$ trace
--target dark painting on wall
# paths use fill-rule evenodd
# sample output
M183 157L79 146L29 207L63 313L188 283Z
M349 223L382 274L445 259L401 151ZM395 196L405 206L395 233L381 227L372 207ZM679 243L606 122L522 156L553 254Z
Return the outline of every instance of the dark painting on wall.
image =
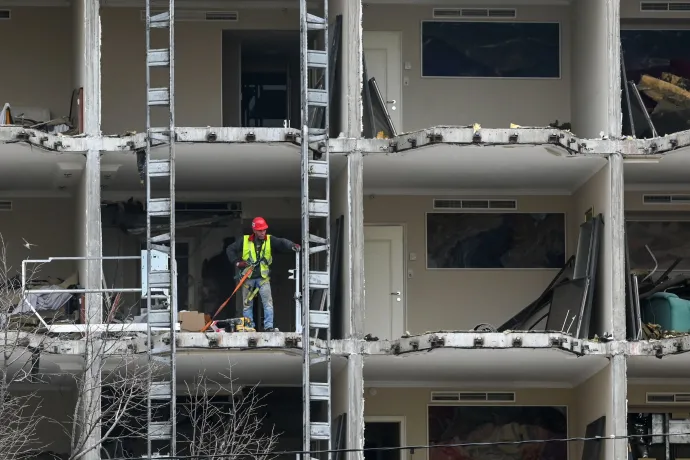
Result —
M510 22L479 22L423 21L422 26L422 77L519 78L560 78L560 23Z
M428 411L428 436L430 446L441 446L451 444L505 442L533 440L560 439L567 438L567 407L535 406L429 406ZM429 460L561 460L568 458L568 443L560 442L505 444L486 446L440 447L432 447L429 452Z
M659 270L665 270L678 258L684 258L675 270L690 270L690 221L626 221L626 229L631 268L648 270L654 268L654 261L645 247L646 244L654 255L659 265Z
M565 245L566 231L565 214L561 213L428 213L426 235L427 243L427 268L432 269L561 269L565 263Z

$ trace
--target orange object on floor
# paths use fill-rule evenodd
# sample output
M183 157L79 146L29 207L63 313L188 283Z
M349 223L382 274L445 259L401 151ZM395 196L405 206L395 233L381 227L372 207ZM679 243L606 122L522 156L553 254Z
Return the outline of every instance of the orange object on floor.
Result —
M236 287L229 297L222 303L216 312L211 319L204 327L200 332L205 332L211 325L215 319L218 314L224 309L231 299L240 288L243 284L251 275L254 269L254 266L249 266L247 270L238 283Z

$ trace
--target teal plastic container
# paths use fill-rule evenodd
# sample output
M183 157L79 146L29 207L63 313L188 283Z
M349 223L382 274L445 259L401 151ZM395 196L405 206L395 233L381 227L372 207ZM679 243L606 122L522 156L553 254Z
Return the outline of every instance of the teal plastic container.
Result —
M648 298L643 300L641 305L642 309L641 315L644 323L659 324L665 331L690 332L690 301L680 298L675 294L663 292L658 292Z

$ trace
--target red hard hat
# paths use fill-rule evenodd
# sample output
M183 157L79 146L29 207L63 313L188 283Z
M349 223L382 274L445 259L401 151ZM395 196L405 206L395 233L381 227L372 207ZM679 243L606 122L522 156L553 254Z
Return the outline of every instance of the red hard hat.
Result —
M260 217L257 217L253 219L252 224L252 229L255 230L260 231L268 229L268 225L264 218Z

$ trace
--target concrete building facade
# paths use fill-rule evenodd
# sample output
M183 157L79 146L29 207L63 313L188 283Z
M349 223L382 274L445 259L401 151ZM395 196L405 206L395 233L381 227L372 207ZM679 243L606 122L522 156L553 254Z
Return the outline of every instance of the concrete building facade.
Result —
M690 254L690 138L689 85L690 4L678 1L598 0L329 0L329 23L335 36L329 148L335 282L332 292L332 422L345 413L347 426L339 445L352 460L368 457L367 448L417 446L385 453L399 460L433 460L490 455L472 447L422 448L418 446L516 440L499 427L519 430L525 439L571 439L563 442L537 444L536 457L580 459L600 453L602 460L625 460L638 445L629 420L647 417L650 437L659 419L667 431L690 432L690 327L660 325L649 303L650 290L677 294L681 303ZM141 284L141 260L114 258L139 256L142 248L141 203L145 196L137 152L145 146L146 87L143 1L133 0L0 0L1 102L13 118L0 120L0 221L8 277L19 274L24 260L57 257L91 258L45 262L35 274L37 286L138 288ZM178 310L212 314L234 283L223 252L228 241L249 232L253 217L266 217L271 234L296 241L300 239L299 3L295 0L178 0L175 41L178 250ZM284 427L279 450L300 450L301 345L294 305L293 254L275 256L272 282L277 332L177 332L177 380L180 389L202 369L217 376L230 364L240 385L257 384L272 391L267 422ZM57 375L78 372L87 347L83 338L38 330L26 333L41 352L41 373ZM13 386L17 392L38 391L46 415L63 421L73 410L78 390L58 378L47 388L24 383ZM666 460L685 458L686 437L654 437L649 456ZM119 324L135 323L142 310L137 292L122 294ZM70 452L70 438L45 426L39 436L57 454ZM145 349L144 333L126 340L135 355ZM606 436L599 444L574 438ZM86 296L87 310L102 299ZM517 458L528 453L504 452L499 455Z

